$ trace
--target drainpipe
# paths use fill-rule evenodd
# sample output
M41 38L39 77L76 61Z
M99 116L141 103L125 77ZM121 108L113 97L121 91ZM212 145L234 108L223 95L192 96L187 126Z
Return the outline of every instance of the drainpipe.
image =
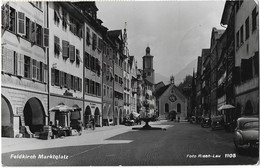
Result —
M83 101L83 105L82 114L83 112L82 117L83 117L82 119L84 127L85 127L85 112L84 114L85 106L85 102L84 104L85 100L85 63L84 59L85 53L86 37L85 34L85 21L83 24L83 29L82 33L83 39L83 76L82 81L83 85L82 89L83 93L83 98L82 103Z
M48 71L47 76L47 90L48 94L47 98L47 102L48 118L48 123L45 125L49 125L50 119L50 113L49 111L50 107L49 103L50 105L50 84L49 73L50 75L49 70L50 67L49 62L49 48L46 48L47 58L47 67L48 69L47 73ZM46 15L47 19L47 21L46 25L47 23L47 28L49 28L49 21L48 23L49 19L48 20L49 15L47 14L49 14L48 10L49 4L49 2L46 2L46 11L47 15L46 13L47 17ZM50 43L49 44L50 46ZM46 124L46 121L45 122Z

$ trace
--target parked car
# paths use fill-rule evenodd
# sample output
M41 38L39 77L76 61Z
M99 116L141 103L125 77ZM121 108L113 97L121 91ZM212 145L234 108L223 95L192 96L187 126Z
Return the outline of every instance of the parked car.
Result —
M224 129L224 120L222 115L218 115L220 116L215 116L211 118L211 126L212 130L220 129Z
M237 119L237 126L235 130L234 143L235 146L238 150L239 152L242 148L251 150L254 149L259 150L259 119L256 117L242 117Z
M201 127L204 127L202 128L206 127L210 127L211 123L211 119L206 117L207 118L202 118L201 125Z

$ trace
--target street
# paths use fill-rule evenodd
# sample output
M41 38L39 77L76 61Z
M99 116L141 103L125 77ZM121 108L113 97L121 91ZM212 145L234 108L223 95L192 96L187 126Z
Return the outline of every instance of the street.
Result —
M10 151L2 154L2 164L6 166L116 166L120 165L125 166L150 166L193 165L249 165L256 164L259 159L257 155L251 155L246 151L241 154L238 154L233 144L232 133L225 132L224 130L219 130L213 131L209 128L203 128L199 125L182 122L181 123L166 121L151 122L151 126L166 128L166 130L131 130L132 127L122 126L114 126L113 129L97 132L88 132L86 135L74 137L78 139L80 145L71 144L69 136L62 139L66 145L58 147L53 147L41 149L37 149L29 148L28 150ZM59 140L51 140L47 141L40 141L44 143L48 142L50 145ZM83 141L86 136L91 136L92 140ZM95 141L98 143L90 143Z

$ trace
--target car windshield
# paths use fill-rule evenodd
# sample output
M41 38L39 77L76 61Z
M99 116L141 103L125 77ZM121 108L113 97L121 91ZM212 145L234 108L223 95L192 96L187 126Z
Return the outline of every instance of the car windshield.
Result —
M243 129L259 128L257 127L259 127L258 122L259 121L250 121L252 122L247 122L243 125Z

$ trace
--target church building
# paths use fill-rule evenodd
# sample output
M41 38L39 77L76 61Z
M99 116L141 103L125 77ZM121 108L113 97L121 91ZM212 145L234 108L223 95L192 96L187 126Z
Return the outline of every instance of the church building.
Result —
M157 90L155 94L156 96L156 103L158 110L160 120L161 119L167 119L174 120L179 118L181 120L185 120L187 117L187 99L178 89L175 85L174 82L174 77L171 77L171 83L167 85L163 86Z

